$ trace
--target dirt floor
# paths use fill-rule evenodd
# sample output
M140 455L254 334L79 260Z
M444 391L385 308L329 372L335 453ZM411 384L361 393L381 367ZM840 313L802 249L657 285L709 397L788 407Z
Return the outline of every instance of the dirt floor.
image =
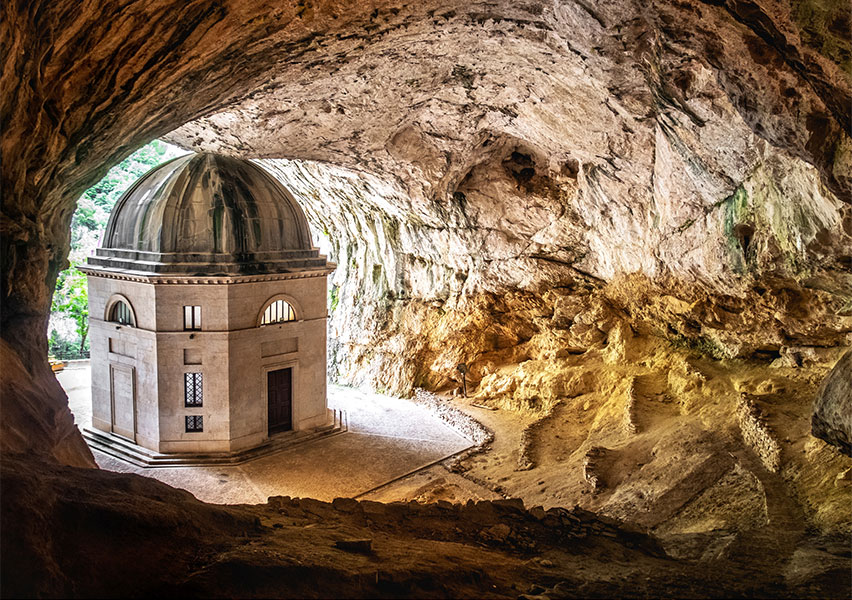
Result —
M739 530L765 525L775 505L787 505L794 521L823 532L852 533L852 490L844 477L852 461L821 441L809 435L810 402L821 374L732 361L725 365L713 360L689 358L676 354L660 356L658 364L626 365L587 362L580 368L593 375L594 385L573 396L560 397L546 409L531 410L518 402L477 390L470 400L448 395L444 399L494 432L494 440L486 450L463 461L463 477L501 495L523 498L528 503L547 507L574 504L661 531L698 532L725 528ZM751 397L764 413L756 420L777 450L774 462L761 455L762 449L743 435L754 424L737 416L737 403L742 396ZM427 482L425 473L417 474L418 488ZM400 490L409 485L402 480L392 485ZM430 470L439 479L447 477L436 468ZM380 491L389 498L394 496L388 487ZM713 505L723 497L724 505Z

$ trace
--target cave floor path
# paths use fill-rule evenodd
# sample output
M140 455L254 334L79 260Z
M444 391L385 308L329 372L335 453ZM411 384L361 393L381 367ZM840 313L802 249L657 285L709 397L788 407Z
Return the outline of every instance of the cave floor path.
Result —
M349 429L345 433L309 442L235 466L142 468L97 451L93 452L98 465L105 470L134 473L154 478L190 492L203 501L222 504L263 503L270 496L310 497L330 502L334 497L354 497L471 447L472 443L425 408L406 400L334 385L328 385L328 407L348 411ZM70 408L79 426L91 426L91 374L88 362L70 363L57 377L69 397Z

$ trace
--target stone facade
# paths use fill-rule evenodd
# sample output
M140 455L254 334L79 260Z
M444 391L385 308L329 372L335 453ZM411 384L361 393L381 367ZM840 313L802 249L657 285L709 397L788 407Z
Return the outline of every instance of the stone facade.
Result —
M121 427L137 444L158 452L236 451L259 444L267 438L266 372L279 368L293 368L293 429L302 430L325 424L328 419L326 404L326 304L315 300L327 297L325 276L286 279L282 276L256 281L251 278L190 279L177 284L152 278L140 281L89 274L93 406L93 426L107 432ZM283 298L293 307L297 317L295 321L259 326L260 315L272 300ZM197 408L184 406L184 373L202 373L203 405ZM113 413L116 398L112 390L124 381L132 386L133 415L122 415ZM110 306L119 298L129 304L136 317L135 327L109 322ZM204 327L199 331L183 330L183 306L201 306ZM204 432L185 432L184 416L203 415Z

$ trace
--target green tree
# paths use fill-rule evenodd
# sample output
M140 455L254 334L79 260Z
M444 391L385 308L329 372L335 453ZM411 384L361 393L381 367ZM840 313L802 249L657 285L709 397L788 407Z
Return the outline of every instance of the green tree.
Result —
M181 155L184 151L158 140L154 140L129 156L123 161L110 169L103 179L84 192L78 201L78 207L73 216L71 244L73 258L78 259L87 256L94 248L100 235L106 227L112 208L123 193L137 180L152 168L170 159Z
M74 266L66 270L61 273L57 282L57 287L53 298L52 311L62 313L71 318L75 323L77 332L80 337L79 356L84 356L89 326L88 298L87 281L86 276Z

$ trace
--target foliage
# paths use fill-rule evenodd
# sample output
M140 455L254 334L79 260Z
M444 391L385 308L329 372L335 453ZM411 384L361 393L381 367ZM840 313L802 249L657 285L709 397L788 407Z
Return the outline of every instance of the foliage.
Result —
M690 337L675 331L666 336L670 344L676 348L696 353L704 356L708 356L716 360L722 360L730 358L725 349L710 339L704 336Z
M88 358L90 349L88 339L85 341L83 353L80 352L80 347L76 340L64 337L55 329L52 329L48 340L50 356L62 360L71 360L75 359Z
M60 359L84 358L88 356L88 297L86 276L77 269L96 248L100 237L105 229L112 209L118 199L134 182L152 168L183 153L180 149L155 139L109 170L104 178L85 192L78 201L78 206L72 218L70 259L71 267L59 274L51 308L49 347L50 353Z
M339 288L337 285L333 285L329 291L330 305L330 312L334 312L338 305L339 301Z
M89 324L87 279L85 275L76 268L72 267L60 273L53 299L51 310L69 316L74 322L76 326L76 332L80 339L79 354L83 355L88 334Z

